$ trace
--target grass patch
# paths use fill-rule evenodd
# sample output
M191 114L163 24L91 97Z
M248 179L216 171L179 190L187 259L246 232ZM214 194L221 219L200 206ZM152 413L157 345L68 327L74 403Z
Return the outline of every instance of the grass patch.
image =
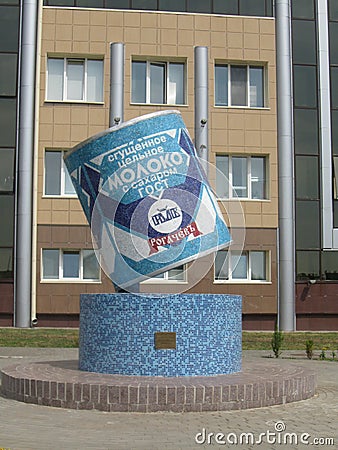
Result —
M325 348L332 351L338 349L338 332L283 332L284 338L282 346L282 350L306 350L306 340L313 340L313 350L321 350ZM271 350L271 340L274 332L243 332L243 350Z
M38 328L28 329L0 328L0 347L28 347L63 348L74 348L78 347L79 332L77 328L66 329L60 328ZM306 341L311 339L314 343L313 350L321 350L324 348L329 351L338 351L338 332L326 332L322 333L318 332L285 332L282 350L306 350ZM243 332L242 338L243 346L243 350L271 350L271 340L274 332Z
M57 348L74 348L78 347L79 337L79 332L77 328L71 329L49 328L16 329L14 328L0 328L0 347L34 347Z

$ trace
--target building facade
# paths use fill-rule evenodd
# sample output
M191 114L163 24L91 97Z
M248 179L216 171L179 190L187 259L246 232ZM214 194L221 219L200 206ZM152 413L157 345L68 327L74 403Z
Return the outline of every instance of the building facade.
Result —
M278 183L282 174L278 172L277 115L276 23L272 0L197 1L47 0L38 7L37 30L34 131L35 137L32 147L34 172L32 190L32 256L30 310L32 319L38 319L38 326L78 326L79 296L81 292L112 292L114 287L97 265L89 228L63 163L63 153L85 139L108 128L110 124L111 64L110 42L119 42L124 44L124 121L152 112L170 109L179 110L193 139L197 128L194 90L196 85L195 48L200 46L208 49L208 107L209 161L215 169L209 175L235 242L228 250L219 252L211 267L203 257L198 265L207 267L200 278L183 266L141 284L142 292L197 292L241 294L243 298L243 329L273 329L279 308L278 264L280 251L279 240ZM334 2L292 0L293 108L289 111L294 118L295 225L295 311L298 329L336 329L338 314L338 285L334 274L338 267L335 206L337 202L335 135L335 37L338 12ZM17 87L7 85L17 71L19 39L6 35L12 46L0 53L0 60L7 74L0 86L0 126L14 135L0 144L5 173L1 181L0 200L8 214L2 221L0 303L1 325L12 325L18 310L15 292L20 274L15 268L18 217L15 172L16 136ZM0 7L19 19L20 11L18 1L0 1ZM237 226L235 205L240 205L242 221ZM6 187L8 173L12 173L12 186ZM9 113L8 103L13 104L13 114Z

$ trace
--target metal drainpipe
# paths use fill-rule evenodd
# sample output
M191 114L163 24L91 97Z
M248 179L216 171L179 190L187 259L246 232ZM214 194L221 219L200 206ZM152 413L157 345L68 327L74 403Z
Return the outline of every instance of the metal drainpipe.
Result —
M208 48L203 46L198 46L194 48L195 90L195 146L206 174L208 177L208 94Z
M31 280L32 258L32 206L33 172L35 96L36 41L38 6L38 0L23 0L22 6L21 49L19 87L18 144L17 167L16 214L15 279L15 314L14 321L15 327L29 328L31 324Z
M124 122L124 63L125 55L124 44L119 42L110 44L110 100L109 123L110 128Z
M125 52L125 47L123 43L116 42L110 44L110 99L109 122L109 126L112 127L119 125L124 121L124 74ZM131 292L140 292L140 284L138 283L129 287ZM125 290L114 284L115 292L127 292Z
M294 159L293 136L293 110L292 77L291 30L291 11L290 0L275 0L276 20L276 53L277 75L277 126L279 181L279 265L279 329L285 331L294 331L296 326L295 313L295 225L294 202Z

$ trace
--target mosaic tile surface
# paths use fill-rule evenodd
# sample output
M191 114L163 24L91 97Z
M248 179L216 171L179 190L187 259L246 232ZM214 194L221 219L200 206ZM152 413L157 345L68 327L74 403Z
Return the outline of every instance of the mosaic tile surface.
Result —
M241 296L202 294L183 294L167 295L149 294L137 295L126 293L119 294L81 294L79 368L86 371L101 373L174 377L181 376L228 374L241 371L241 343L242 319ZM154 343L155 332L176 332L176 349L156 350Z

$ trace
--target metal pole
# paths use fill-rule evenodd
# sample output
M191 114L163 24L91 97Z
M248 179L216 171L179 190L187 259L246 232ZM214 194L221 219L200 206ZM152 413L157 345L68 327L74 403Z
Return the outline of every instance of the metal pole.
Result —
M18 144L17 167L16 217L15 277L15 316L14 321L16 327L31 327L31 280L32 258L32 203L34 136L35 90L36 46L36 37L38 6L38 0L23 0L22 7L21 48L21 57L19 87Z
M278 129L277 133L278 147L279 182L279 297L279 328L284 331L294 331L296 323L295 316L295 236L294 203L294 164L293 131L292 65L291 44L291 13L290 0L276 0L275 4L276 16L276 33L277 97L277 121Z
M208 176L208 94L208 47L198 46L194 48L195 87L195 146L206 174Z
M110 103L109 126L112 127L118 125L124 121L124 52L124 44L119 42L115 43L111 43L110 48Z

